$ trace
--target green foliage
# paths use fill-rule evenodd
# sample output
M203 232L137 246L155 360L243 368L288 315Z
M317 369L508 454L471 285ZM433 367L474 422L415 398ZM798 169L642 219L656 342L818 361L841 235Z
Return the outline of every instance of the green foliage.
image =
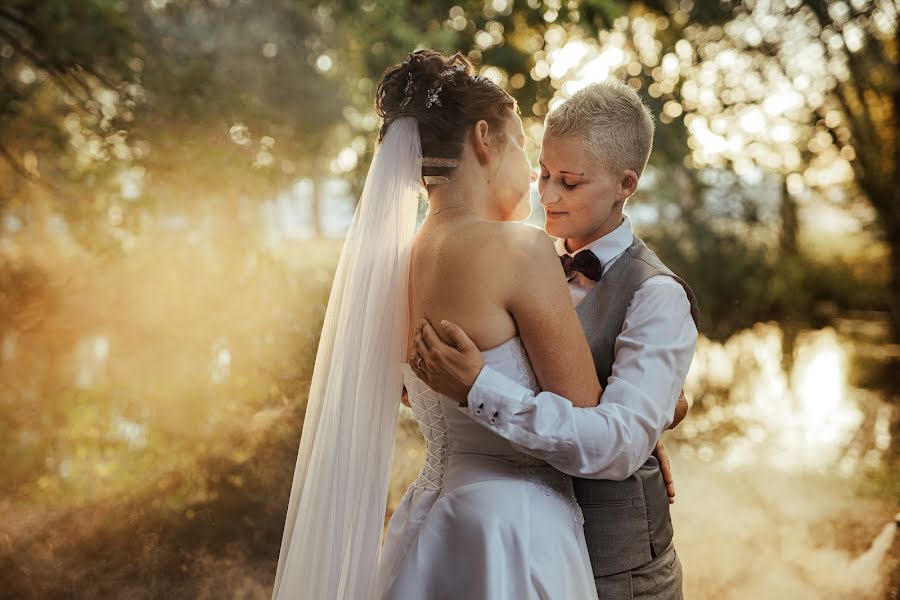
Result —
M889 297L885 279L872 279L860 273L862 265L836 260L824 262L801 253L797 255L786 254L766 242L749 240L744 232L704 220L686 220L679 223L641 231L642 235L672 270L688 281L697 296L701 311L700 331L709 338L722 340L759 322L773 321L796 328L823 327L838 315L854 311L887 309Z

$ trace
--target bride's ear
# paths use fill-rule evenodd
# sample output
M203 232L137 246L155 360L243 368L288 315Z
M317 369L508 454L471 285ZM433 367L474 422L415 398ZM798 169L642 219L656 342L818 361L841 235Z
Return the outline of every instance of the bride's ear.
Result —
M488 123L484 120L480 120L474 124L471 130L471 137L475 154L481 164L487 164L490 160L490 152L488 136L490 132Z

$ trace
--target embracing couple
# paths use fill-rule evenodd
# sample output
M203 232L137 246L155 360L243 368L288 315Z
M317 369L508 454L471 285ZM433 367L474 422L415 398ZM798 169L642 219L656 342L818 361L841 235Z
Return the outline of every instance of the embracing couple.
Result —
M377 89L376 108L383 121L376 153L338 266L315 364L272 599L628 599L681 599L683 572L674 548L666 477L654 452L661 432L683 418L686 406L680 393L696 346L698 308L692 291L635 235L622 207L635 191L651 151L654 126L650 112L633 89L614 80L586 87L548 114L541 153L539 188L546 215L546 233L521 222L530 214L529 187L534 178L524 148L525 139L515 100L490 80L476 76L466 58L423 49L387 70ZM426 442L426 462L381 535L400 396L411 406ZM416 232L414 219L422 185L428 192L428 215Z

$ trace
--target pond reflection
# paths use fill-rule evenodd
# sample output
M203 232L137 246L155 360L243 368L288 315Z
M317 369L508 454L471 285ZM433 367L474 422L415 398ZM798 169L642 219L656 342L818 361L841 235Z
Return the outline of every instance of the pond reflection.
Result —
M840 335L832 328L797 333L792 342L793 350L785 356L784 331L777 324L759 324L720 343L701 338L685 387L687 393L695 398L695 410L676 432L676 437L693 441L698 459L706 461L714 460L727 468L764 464L780 470L805 470L826 471L838 466L840 474L849 475L860 467L875 467L890 444L889 421L893 410L876 393L851 386L848 382L850 356L858 342Z

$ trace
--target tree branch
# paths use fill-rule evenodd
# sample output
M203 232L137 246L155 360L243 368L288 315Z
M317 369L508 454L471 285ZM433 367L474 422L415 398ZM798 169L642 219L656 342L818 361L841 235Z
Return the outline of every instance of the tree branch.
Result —
M13 23L23 29L29 32L36 37L40 36L41 32L37 27L26 20L21 16L17 15L8 9L4 8L0 8L0 18L6 19L8 21Z
M82 97L70 87L65 78L67 73L51 62L45 59L23 45L6 31L0 29L0 38L4 39L12 45L14 49L22 54L36 67L46 71L49 73L53 81L61 87L64 91L83 104L91 98L90 89L81 82L76 80L81 86L87 97Z

